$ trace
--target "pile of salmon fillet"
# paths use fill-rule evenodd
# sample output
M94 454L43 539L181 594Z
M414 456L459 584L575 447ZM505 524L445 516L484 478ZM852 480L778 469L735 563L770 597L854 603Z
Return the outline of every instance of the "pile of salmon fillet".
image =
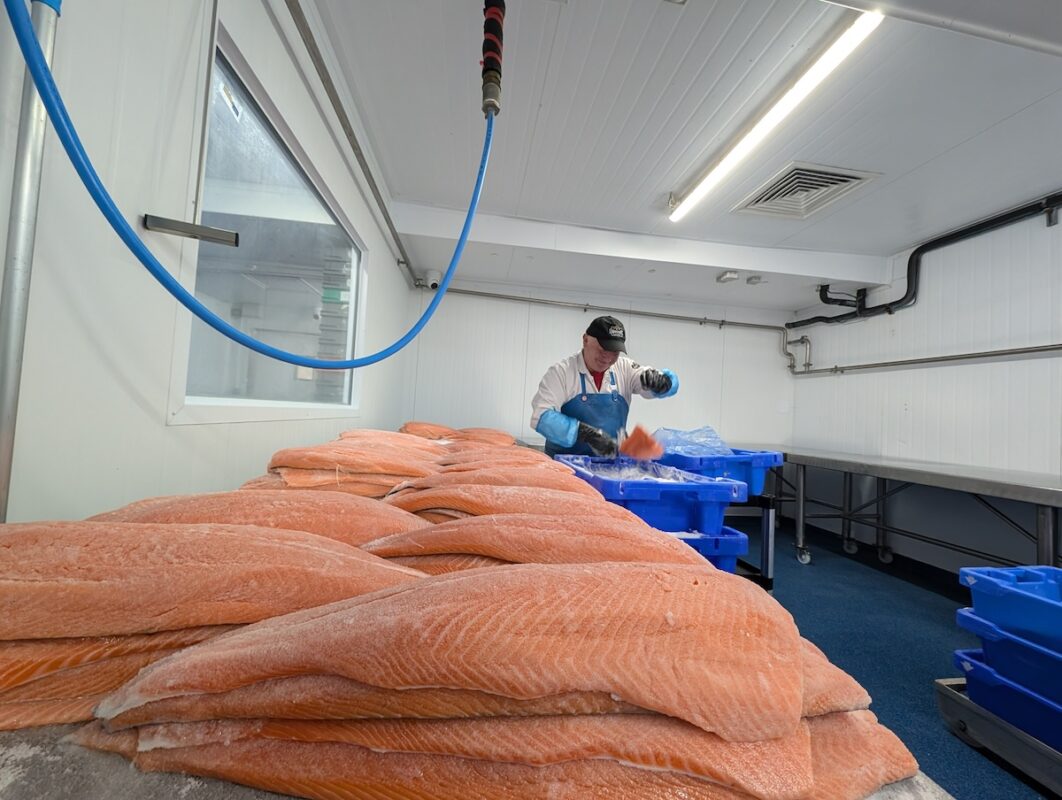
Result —
M399 432L354 430L327 444L280 450L265 474L233 492L150 498L84 521L0 525L0 729L92 720L68 737L84 747L121 754L145 771L183 772L307 798L525 799L666 798L673 800L856 800L917 772L917 763L901 742L875 719L864 689L800 635L790 615L759 586L716 569L680 540L608 502L562 465L517 444L504 432L410 422Z

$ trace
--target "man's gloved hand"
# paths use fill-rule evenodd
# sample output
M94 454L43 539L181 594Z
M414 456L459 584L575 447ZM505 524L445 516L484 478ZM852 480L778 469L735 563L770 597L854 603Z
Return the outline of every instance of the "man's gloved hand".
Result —
M577 442L586 444L596 455L611 458L616 456L618 452L617 442L606 433L583 422L579 422Z
M666 394L672 387L672 381L669 376L655 369L647 369L640 376L642 386L655 394Z

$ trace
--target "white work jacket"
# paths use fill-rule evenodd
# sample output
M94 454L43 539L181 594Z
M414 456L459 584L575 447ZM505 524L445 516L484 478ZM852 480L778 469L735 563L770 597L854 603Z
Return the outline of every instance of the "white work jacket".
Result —
M629 404L634 393L646 398L656 397L653 392L643 387L640 380L642 373L653 367L638 364L628 357L621 354L618 360L604 375L600 389L598 389L580 351L579 352L551 366L540 381L538 390L532 401L533 414L531 420L532 429L537 430L539 419L544 412L551 409L559 412L566 402L583 393L581 375L585 375L586 393L609 393L613 391L610 373L615 375L617 393Z

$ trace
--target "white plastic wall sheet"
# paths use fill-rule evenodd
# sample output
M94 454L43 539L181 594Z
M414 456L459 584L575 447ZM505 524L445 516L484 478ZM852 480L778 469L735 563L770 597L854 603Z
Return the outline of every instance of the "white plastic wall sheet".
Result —
M548 366L580 350L583 331L598 312L452 294L447 296L417 346L414 417L453 426L491 425L531 441L542 439L530 429L531 400ZM627 328L629 355L636 361L677 372L681 386L678 396L661 401L633 397L629 426L694 428L711 423L728 441L783 443L789 440L792 417L792 384L778 348L778 336L769 332L729 329L614 312ZM682 307L646 308L646 301L572 297L568 301L704 316L739 315L743 311ZM420 308L428 301L425 293Z
M1062 360L1056 356L991 363L970 363L797 379L794 444L855 453L1062 474ZM923 261L918 303L908 310L862 322L805 329L815 344L815 367L1062 342L1062 226L1048 227L1038 218L928 254ZM874 295L870 303L903 294L903 281ZM906 268L906 254L895 259L895 270L901 275Z
M1062 474L1062 358L1055 356L991 362L963 363L796 379L794 445L850 453L1007 469L1056 476ZM905 311L856 323L805 329L814 341L816 367L1062 342L1062 226L1047 227L1040 217L928 254L923 260L918 303ZM1026 563L1035 561L1035 545L963 494L917 486L888 500L890 522L900 527ZM949 569L978 563L976 559L901 537L892 537L896 552ZM841 474L811 469L808 492L829 502L840 503ZM1034 530L1035 509L1029 505L993 501L1028 530ZM901 296L905 287L902 279L894 287L874 293L869 302ZM907 254L894 258L894 275L905 275ZM856 504L868 499L873 483L863 480ZM873 542L873 531L856 526L856 538ZM822 520L816 524L837 532L839 524Z

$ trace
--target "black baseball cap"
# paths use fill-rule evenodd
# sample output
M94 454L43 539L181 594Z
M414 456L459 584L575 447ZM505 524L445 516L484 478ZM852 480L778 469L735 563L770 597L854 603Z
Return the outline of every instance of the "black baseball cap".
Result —
M625 341L626 337L624 325L619 320L611 316L603 316L595 319L586 330L586 334L595 338L604 350L612 352L621 352L626 353Z

